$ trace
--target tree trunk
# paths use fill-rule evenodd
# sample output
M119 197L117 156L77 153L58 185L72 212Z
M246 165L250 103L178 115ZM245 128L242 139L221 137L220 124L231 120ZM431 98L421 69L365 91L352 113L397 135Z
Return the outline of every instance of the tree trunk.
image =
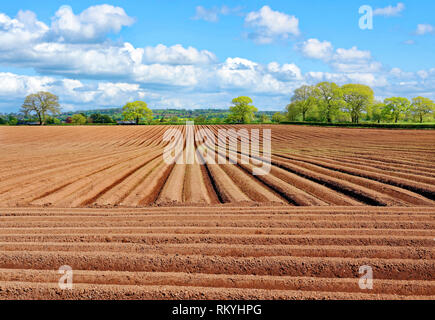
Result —
M136 125L139 125L139 117L137 117L136 120Z

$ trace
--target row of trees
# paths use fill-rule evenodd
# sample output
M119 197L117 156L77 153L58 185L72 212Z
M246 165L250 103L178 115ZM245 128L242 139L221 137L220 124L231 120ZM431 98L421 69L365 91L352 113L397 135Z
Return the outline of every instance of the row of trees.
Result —
M353 123L359 123L363 116L365 120L381 123L381 121L397 123L400 119L411 116L421 123L423 122L426 116L434 112L435 106L433 101L424 97L419 97L413 98L411 102L407 98L399 97L386 98L383 102L375 101L373 90L368 86L360 84L347 84L340 87L336 84L332 82L322 82L313 86L305 85L296 89L290 103L287 107L287 115L289 120L293 121L300 117L302 121L310 120L332 122L337 119L346 122L347 118Z
M368 86L360 84L347 84L340 87L332 82L321 82L314 86L305 85L296 89L285 114L277 112L270 118L263 113L258 118L254 117L258 111L250 97L242 96L233 99L227 117L224 122L229 123L243 124L255 122L264 123L275 122L294 121L299 119L303 121L324 121L330 123L334 121L358 123L362 120L377 122L397 122L403 118L412 117L422 123L427 116L434 113L435 105L432 100L422 97L417 97L410 101L406 98L400 97L387 98L383 102L375 101L373 90ZM48 92L39 92L27 96L21 108L21 113L26 117L32 116L38 120L40 125L62 123L56 116L60 113L59 97ZM126 121L130 121L136 124L142 123L149 124L170 122L171 123L179 123L178 117L154 119L152 110L148 108L147 103L142 101L128 102L122 109L122 118ZM88 118L84 113L71 115L65 122L80 125L88 123L113 123L114 121L110 116L97 113L91 114ZM192 120L199 124L215 123L203 116L199 116ZM8 124L16 124L18 119L9 116ZM216 118L216 123L223 121Z

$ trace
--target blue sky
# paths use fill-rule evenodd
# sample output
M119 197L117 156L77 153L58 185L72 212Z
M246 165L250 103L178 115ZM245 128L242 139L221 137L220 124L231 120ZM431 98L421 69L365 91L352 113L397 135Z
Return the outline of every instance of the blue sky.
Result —
M0 6L0 112L17 111L27 94L41 90L50 91L59 95L64 111L108 107L118 107L132 100L144 100L153 108L227 108L232 98L241 95L252 96L256 106L262 110L282 110L289 101L294 89L304 84L313 84L320 81L334 81L341 85L347 83L362 83L372 86L378 100L393 95L410 97L421 95L435 99L435 68L434 63L435 41L435 2L429 0L373 1L331 1L317 0L295 1L282 0L270 1L209 1L205 0L91 1L82 0L68 1L49 0L40 2L24 0L2 2ZM358 24L362 15L358 12L361 5L369 5L373 11L373 30L362 30Z

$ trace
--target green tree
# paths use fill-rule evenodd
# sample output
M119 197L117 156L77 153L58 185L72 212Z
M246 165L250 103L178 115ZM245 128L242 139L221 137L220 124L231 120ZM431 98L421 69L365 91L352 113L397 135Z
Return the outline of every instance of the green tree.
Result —
M300 113L300 109L298 104L297 102L293 102L286 106L287 113L287 117L289 121L296 121Z
M401 116L409 110L411 104L409 100L407 98L399 97L391 97L393 98L388 98L384 100L385 105L386 105L384 113L385 115L389 115L394 121L396 123L397 123Z
M306 115L310 110L316 102L316 88L313 86L304 85L294 91L294 94L290 101L297 103L298 106L302 115L302 119L305 123L306 119Z
M417 97L412 99L411 112L413 115L419 119L420 123L423 123L423 120L424 116L433 112L435 108L435 104L434 103L431 99L423 97Z
M40 125L44 125L46 121L46 117L49 113L53 115L60 114L59 98L55 95L51 93L42 91L35 94L28 95L25 100L21 108L21 112L27 117L33 113L35 113L39 120Z
M15 117L11 115L8 118L8 123L9 125L13 125L14 126L18 124L18 119Z
M244 96L240 96L240 97L233 99L232 102L235 105L230 107L230 113L229 119L231 122L242 123L249 123L253 120L255 112L259 111L255 106L251 105L253 102L251 98Z
M332 82L321 82L316 85L315 89L315 93L317 97L319 105L319 111L322 117L329 123L331 123L334 116L339 111L340 105L342 101L342 93L340 87L336 84Z
M87 123L87 118L81 114L74 114L71 118L71 123L77 125L83 125Z
M379 123L384 120L386 120L385 117L385 115L383 111L385 108L385 104L381 102L377 101L368 107L367 115L368 113L368 120L370 120Z
M206 117L202 115L200 115L194 118L194 122L198 124L205 124L207 121Z
M272 118L272 122L279 123L284 122L286 119L285 115L280 112L275 112L277 113L273 114Z
M346 104L344 108L350 115L353 123L359 123L359 120L363 111L366 111L368 106L373 102L374 97L374 93L372 89L368 86L360 84L348 84L341 87L343 98Z
M178 123L179 119L178 117L174 115L174 116L171 117L170 120L171 123Z
M126 104L123 108L123 116L124 120L132 120L136 121L136 125L138 125L140 120L144 119L149 125L153 119L153 115L152 111L148 108L146 103L142 101L134 101L136 102L131 102Z
M113 119L108 115L98 114L100 113L93 113L95 114L91 114L90 118L93 124L94 123L113 123Z
M61 123L61 122L58 118L49 116L48 118L47 116L46 123L47 124L55 124L57 125Z
M266 123L270 122L270 118L265 114L261 114L259 118L260 123Z

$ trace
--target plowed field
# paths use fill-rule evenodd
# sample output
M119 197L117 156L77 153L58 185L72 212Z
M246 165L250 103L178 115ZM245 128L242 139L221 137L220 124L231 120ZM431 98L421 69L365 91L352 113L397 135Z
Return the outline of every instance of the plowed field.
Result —
M257 176L251 173L255 164L165 164L162 154L166 143L162 139L167 126L132 127L0 127L0 299L333 299L435 299L435 132L420 130L384 130L279 126L246 126L245 129L272 129L272 166L269 175ZM60 290L58 269L65 264L73 268L74 290ZM361 290L359 268L365 265L373 269L373 290ZM219 128L235 128L230 126L199 126L195 129L208 128L216 137ZM244 150L238 148L232 151L240 155ZM186 131L183 126L171 128Z

